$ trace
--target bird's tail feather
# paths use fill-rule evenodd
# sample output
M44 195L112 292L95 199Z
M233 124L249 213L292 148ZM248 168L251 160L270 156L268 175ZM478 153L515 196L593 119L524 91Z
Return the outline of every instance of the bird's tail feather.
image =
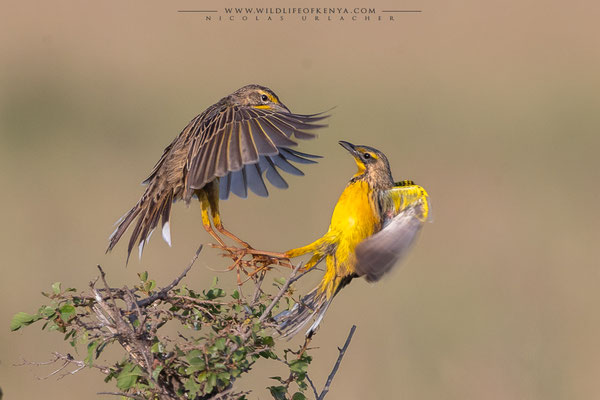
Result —
M316 330L333 298L327 299L327 293L318 286L300 300L291 310L282 312L273 318L278 324L278 331L282 337L291 337L298 333L314 316L315 320L305 335L311 337Z
M152 233L162 218L162 235L164 240L171 246L170 226L169 223L171 207L173 200L173 190L156 191L153 186L149 186L139 202L117 222L117 227L110 237L107 252L112 250L131 224L137 219L128 244L128 252L127 259L128 261L134 245L138 245L140 259L144 246L148 241Z
M311 338L317 330L326 312L334 298L342 288L349 284L356 275L351 275L344 277L337 277L329 282L320 284L305 296L301 298L299 303L295 304L291 310L282 312L273 318L278 324L277 330L281 336L290 338L299 332L313 317L314 321L304 336ZM328 293L334 293L329 296ZM331 290L327 289L332 286Z

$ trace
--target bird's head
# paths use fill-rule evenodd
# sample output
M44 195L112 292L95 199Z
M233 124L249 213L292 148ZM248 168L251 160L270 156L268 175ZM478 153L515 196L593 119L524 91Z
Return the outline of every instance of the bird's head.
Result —
M280 112L290 113L290 110L281 102L276 94L270 89L266 87L254 84L250 84L239 89L229 96L234 104L251 107L258 109L262 109Z
M339 141L339 144L343 147L353 156L358 167L358 172L354 175L353 179L359 179L367 181L371 186L381 188L388 188L393 186L393 180L388 160L386 156L380 151L372 147L361 145L357 145L344 141Z

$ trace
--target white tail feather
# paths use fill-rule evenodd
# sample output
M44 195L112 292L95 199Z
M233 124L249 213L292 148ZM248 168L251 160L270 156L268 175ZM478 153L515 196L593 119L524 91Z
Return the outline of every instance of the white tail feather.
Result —
M162 231L162 236L165 242L171 247L172 245L171 241L170 224L168 220L167 222L163 224Z
M142 254L145 242L144 240L141 240L138 247L139 254L139 258L141 261L142 255Z

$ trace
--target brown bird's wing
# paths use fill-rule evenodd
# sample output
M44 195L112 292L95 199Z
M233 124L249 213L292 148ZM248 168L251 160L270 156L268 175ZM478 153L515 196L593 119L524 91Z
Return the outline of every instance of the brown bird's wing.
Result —
M289 148L297 145L292 136L296 139L310 139L317 135L307 131L327 126L318 122L329 116L324 114L303 115L244 106L230 106L226 105L212 111L199 120L193 120L184 131L189 130L188 136L192 141L187 161L187 174L184 197L188 202L195 190L199 189L216 178L220 178L220 198L228 198L230 191L241 197L246 197L248 188L258 195L267 197L268 191L263 179L263 172L274 186L284 189L288 186L278 170L297 175L304 174L289 162L314 163L312 159L321 157L296 151Z
M360 243L356 248L355 252L357 259L357 263L355 267L357 274L365 276L367 281L372 282L377 281L395 265L407 252L415 240L429 214L429 202L427 192L421 187L417 185L397 186L387 191L383 196L383 213L384 217L382 230Z

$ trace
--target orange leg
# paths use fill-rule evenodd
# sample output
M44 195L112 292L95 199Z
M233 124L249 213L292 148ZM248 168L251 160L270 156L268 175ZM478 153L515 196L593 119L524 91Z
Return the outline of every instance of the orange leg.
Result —
M232 233L223 227L218 211L215 213L213 209L213 222L215 226L216 229L221 233L228 237L237 242L242 246L246 248L251 249L251 246L246 242L242 240Z
M208 210L209 212L210 204L206 192L203 190L198 190L197 194L201 204L201 209L202 221L204 229L218 242L221 247L226 247L225 243L216 233L212 228L210 220Z
M212 221L215 228L221 233L238 243L245 248L246 254L276 258L287 258L284 253L273 252L257 250L253 249L248 243L242 240L225 228L222 223L220 216L218 201L219 203L218 188L218 184L212 183L211 187L207 189L207 198L210 206Z
M232 233L225 229L223 225L220 217L219 208L219 189L218 180L215 180L207 185L202 191L204 192L209 206L211 211L211 215L214 226L218 231L241 245L246 248L251 248L249 244L242 240Z

